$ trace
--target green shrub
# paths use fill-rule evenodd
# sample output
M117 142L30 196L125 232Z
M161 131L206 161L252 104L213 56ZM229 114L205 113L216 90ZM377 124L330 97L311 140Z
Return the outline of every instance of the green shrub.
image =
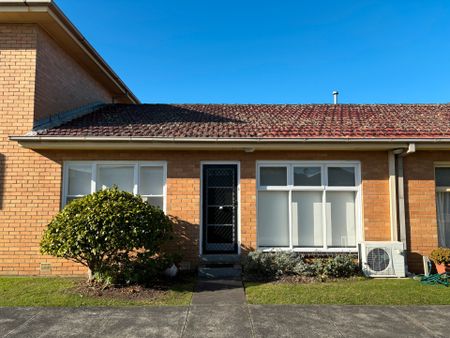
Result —
M450 248L442 248L442 247L433 250L430 255L430 257L435 263L440 264L450 264Z
M291 275L295 274L294 270L297 265L302 262L302 257L296 253L290 252L269 252L253 251L244 257L242 262L244 273L248 276L272 278L285 275Z
M317 275L328 277L337 278L347 278L353 276L357 274L359 269L354 257L351 255L344 255L340 254L328 259L323 259L318 262L317 271Z
M159 208L154 207L143 201L141 197L130 193L121 191L115 188L103 190L72 201L52 219L43 236L41 243L41 252L77 262L89 268L95 278L107 281L113 281L123 279L138 271L137 267L141 267L152 274L166 264L163 259L156 259L160 254L161 245L171 237L172 226L168 217ZM134 280L139 278L127 278Z
M242 261L244 275L248 278L255 278L274 279L291 275L305 277L316 277L321 279L332 278L347 278L358 274L359 268L354 256L352 255L337 255L333 257L323 258L307 258L300 254L292 252L274 252L266 253L258 251L254 251L249 253Z

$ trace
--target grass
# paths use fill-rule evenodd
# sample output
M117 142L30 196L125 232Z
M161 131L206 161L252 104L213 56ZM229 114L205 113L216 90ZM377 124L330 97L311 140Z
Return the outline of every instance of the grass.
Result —
M278 283L259 283L247 282L245 285L248 302L252 304L340 304L363 305L437 305L450 304L450 287L440 286L431 286L421 285L419 281L408 279L365 279L361 278L353 280L345 280L333 282L302 284Z
M184 305L189 304L192 296L193 282L181 284L175 284L171 286L168 292L155 299L141 300L131 300L101 297L84 296L74 290L74 289L81 279L51 277L47 278L35 277L0 277L0 306L32 307L33 306L57 306L71 307L90 306L134 306L157 305Z

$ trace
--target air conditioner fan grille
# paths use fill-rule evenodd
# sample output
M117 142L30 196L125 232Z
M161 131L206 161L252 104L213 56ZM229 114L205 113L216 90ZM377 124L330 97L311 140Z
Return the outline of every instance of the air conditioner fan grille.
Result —
M376 248L369 250L369 251L367 255L367 263L369 267L372 271L379 272L386 270L389 267L390 263L390 259L389 255L384 249L380 248Z

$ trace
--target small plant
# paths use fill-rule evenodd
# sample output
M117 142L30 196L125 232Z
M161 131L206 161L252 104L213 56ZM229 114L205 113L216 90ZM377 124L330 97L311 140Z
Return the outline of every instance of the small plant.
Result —
M440 264L449 265L450 263L450 248L444 248L440 247L440 248L435 249L431 252L430 257L436 264Z
M147 274L153 274L159 269L165 267L165 262L161 258L160 248L163 243L171 237L172 221L158 208L154 207L143 201L141 197L127 192L121 191L116 187L91 194L71 202L53 218L43 236L41 243L41 252L80 263L89 268L93 279L109 284L119 281L138 281L142 278L135 275L143 269Z

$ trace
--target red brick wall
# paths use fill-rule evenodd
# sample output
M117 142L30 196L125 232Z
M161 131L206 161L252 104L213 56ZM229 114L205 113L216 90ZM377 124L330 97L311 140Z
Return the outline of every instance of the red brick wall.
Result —
M25 213L35 213L37 208L46 210L47 215L39 215L38 220L33 220L33 224L42 232L53 214L57 212L60 204L61 164L66 160L126 160L167 161L168 168L167 191L167 213L177 218L176 238L170 245L171 249L182 253L185 260L195 263L198 257L200 210L200 161L241 161L241 233L242 245L244 249L256 248L256 160L361 160L363 184L363 207L365 236L367 240L389 240L390 233L387 153L383 152L291 152L262 152L246 153L242 151L226 152L183 152L167 151L161 152L139 151L124 151L120 152L104 151L43 151L40 158L43 171L50 172L52 178L44 182L36 179L35 187L46 199L45 205L40 204L24 208ZM39 236L35 235L33 244L25 248L19 246L21 251L26 255L37 272L39 262L49 262L53 265L59 263L49 257L40 256L37 249ZM72 265L58 266L53 269L54 274L68 274L80 272L80 270L74 270ZM21 273L30 273L16 270L15 266L13 271ZM23 228L24 233L29 231Z
M37 29L37 54L36 77L35 110L35 119L38 120L56 113L66 111L97 102L107 103L112 102L112 95L91 75L69 55L50 37L41 29Z

